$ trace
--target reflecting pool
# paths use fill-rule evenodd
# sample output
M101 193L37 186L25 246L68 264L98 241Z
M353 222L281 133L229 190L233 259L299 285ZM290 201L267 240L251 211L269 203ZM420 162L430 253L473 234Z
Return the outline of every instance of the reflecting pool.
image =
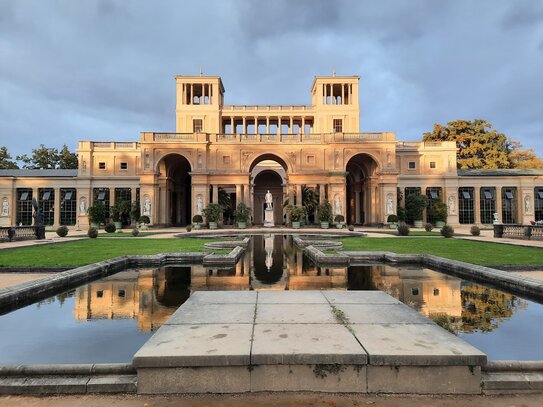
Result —
M488 354L490 359L543 360L543 348L540 344L543 332L543 305L499 290L422 267L396 267L380 264L369 264L340 268L318 268L293 245L289 235L253 236L248 250L235 267L227 269L207 268L200 266L181 266L150 269L127 270L61 293L48 299L0 316L0 364L31 363L85 363L128 362L139 348L195 290L302 290L327 289L350 290L379 290L384 291L417 310Z

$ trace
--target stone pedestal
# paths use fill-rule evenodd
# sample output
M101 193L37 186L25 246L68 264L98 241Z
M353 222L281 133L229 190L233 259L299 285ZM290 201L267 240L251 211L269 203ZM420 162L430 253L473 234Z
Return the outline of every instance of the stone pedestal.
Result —
M264 227L274 227L274 213L273 209L269 208L266 208L265 210Z

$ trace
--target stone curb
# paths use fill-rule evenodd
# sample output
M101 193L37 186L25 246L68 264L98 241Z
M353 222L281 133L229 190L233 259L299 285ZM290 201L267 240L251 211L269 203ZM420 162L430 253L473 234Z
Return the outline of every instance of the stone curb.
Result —
M532 361L510 360L498 360L496 361L489 361L486 366L482 366L482 371L487 372L505 372L503 373L512 372L543 372L543 361Z
M246 249L240 246L236 246L230 253L226 254L210 254L206 255L203 259L203 266L235 266L237 262L245 250Z

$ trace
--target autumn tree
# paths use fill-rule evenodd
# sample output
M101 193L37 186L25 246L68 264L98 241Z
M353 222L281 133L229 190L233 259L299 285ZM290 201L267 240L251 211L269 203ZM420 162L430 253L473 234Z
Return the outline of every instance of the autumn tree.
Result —
M23 167L30 169L77 169L78 164L77 155L76 153L71 153L65 144L60 152L55 148L48 148L41 144L39 148L32 150L32 156L30 157L25 154L17 157L17 160L23 162Z
M7 147L1 145L0 150L0 169L17 169L19 168L17 164L13 161L11 160L12 158L8 151Z

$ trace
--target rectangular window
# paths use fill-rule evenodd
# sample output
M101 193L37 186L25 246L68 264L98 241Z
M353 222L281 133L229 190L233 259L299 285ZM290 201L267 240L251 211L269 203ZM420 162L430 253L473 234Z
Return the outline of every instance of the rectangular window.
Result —
M535 221L539 221L543 220L543 187L536 187L535 190L534 194L535 200Z
M110 192L109 188L94 188L93 191L93 204L101 203L105 206L106 212L106 219L109 218L110 200Z
M343 132L342 123L342 119L333 119L333 125L334 131L335 133L339 133Z
M193 132L195 133L199 133L203 131L203 123L202 119L194 119L193 122Z
M459 188L459 224L474 224L474 198L473 200L474 192L474 188L470 187Z
M416 162L414 161L409 161L408 164L408 168L409 170L413 170L416 169Z
M430 163L430 169L435 169L436 167L436 163L437 162L433 161L431 162Z
M103 290L99 290L97 291L96 292L96 297L98 298L102 298L103 296Z
M306 163L309 165L315 165L315 156L313 155L308 155L306 158Z
M418 296L419 294L419 289L417 288L412 288L412 295L414 296Z
M128 163L126 162L121 162L120 165L120 169L123 170L127 170L128 168Z
M54 224L54 204L55 200L54 191L52 188L41 188L38 190L39 200L39 206L41 210L44 217L44 225L50 226Z
M502 190L502 223L507 224L513 224L517 222L517 192L515 187L503 187Z
M70 226L76 224L77 214L77 197L75 189L61 188L60 191L60 224Z
M17 188L17 201L16 224L19 225L32 225L33 221L32 214L33 211L32 206L32 189L28 188Z
M106 169L106 163L104 162L99 162L99 169L104 170Z
M405 197L406 197L413 194L420 195L421 193L421 188L419 187L406 187L405 190Z
M131 188L115 188L115 203L119 203L125 201L129 203L127 204L131 207L132 202L131 201ZM130 224L130 213L126 213L121 216L121 223L125 226Z
M492 224L494 219L493 215L496 211L495 188L493 187L483 187L480 191L480 215L482 224Z
M427 199L428 197L427 219L426 218L427 223L430 223L435 224L435 220L432 209L435 202L436 201L440 201L441 199L442 191L440 187L429 187L426 191Z
M230 163L230 156L223 156L223 164L225 165L229 165Z

